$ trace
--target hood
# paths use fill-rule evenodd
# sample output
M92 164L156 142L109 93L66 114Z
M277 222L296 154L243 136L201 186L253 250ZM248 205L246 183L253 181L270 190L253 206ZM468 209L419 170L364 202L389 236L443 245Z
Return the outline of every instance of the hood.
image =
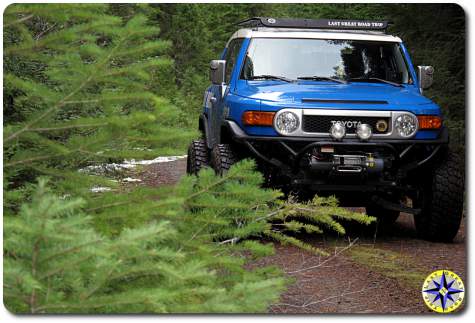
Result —
M239 86L238 91L239 95L258 100L283 103L306 104L312 105L355 104L363 104L367 105L374 104L379 106L386 105L393 107L399 105L411 105L430 104L432 101L422 96L416 88L411 86L407 87L398 87L387 84L377 83L356 83L340 84L324 82L309 82L287 83L272 81L245 81Z

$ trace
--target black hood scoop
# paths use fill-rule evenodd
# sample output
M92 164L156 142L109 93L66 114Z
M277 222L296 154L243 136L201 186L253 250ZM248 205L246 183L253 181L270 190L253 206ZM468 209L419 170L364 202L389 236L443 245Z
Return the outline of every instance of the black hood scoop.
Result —
M388 101L374 100L346 100L330 99L326 99L306 98L302 98L302 102L305 103L325 103L346 104L366 104L364 105L371 104L388 104Z

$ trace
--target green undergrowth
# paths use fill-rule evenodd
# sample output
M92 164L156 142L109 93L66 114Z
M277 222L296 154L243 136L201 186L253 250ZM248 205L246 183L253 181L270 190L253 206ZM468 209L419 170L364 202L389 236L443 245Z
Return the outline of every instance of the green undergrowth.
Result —
M277 266L268 266L247 270L246 265L255 259L273 254L273 246L260 240L269 238L284 244L290 244L321 254L325 252L301 241L295 233L303 232L317 234L328 232L346 233L340 221L349 220L370 224L374 218L338 207L336 198L316 198L306 203L284 200L280 191L262 188L263 176L255 170L255 162L244 160L235 165L223 176L218 176L210 169L204 170L197 176L184 176L174 188L155 188L137 187L127 192L84 193L82 197L72 192L70 196L58 195L50 181L40 177L37 185L31 187L32 199L22 203L18 212L8 212L4 218L4 304L14 313L262 313L281 296L289 282Z

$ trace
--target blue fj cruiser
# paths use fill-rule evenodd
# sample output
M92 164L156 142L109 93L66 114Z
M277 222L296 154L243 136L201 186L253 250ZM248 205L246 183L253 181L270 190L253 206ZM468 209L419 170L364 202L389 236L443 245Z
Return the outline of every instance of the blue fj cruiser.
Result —
M443 122L440 107L421 93L432 84L433 68L429 66L419 66L414 69L408 52L400 38L385 33L389 23L382 21L283 19L257 17L238 23L242 28L235 32L227 43L220 60L213 60L210 65L210 79L212 84L205 92L202 113L198 124L203 137L192 142L188 150L187 172L195 175L203 167L212 166L218 174L223 174L234 163L243 158L254 158L266 179L266 185L305 198L310 198L315 194L337 194L344 205L365 206L368 214L376 217L385 225L393 223L401 212L413 214L418 235L429 240L451 241L458 231L462 217L464 186L464 177L459 157L448 150L448 131Z

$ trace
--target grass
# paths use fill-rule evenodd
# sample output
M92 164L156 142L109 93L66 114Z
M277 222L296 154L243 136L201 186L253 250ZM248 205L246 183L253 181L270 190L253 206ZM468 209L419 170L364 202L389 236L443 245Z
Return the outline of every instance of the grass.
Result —
M347 253L353 261L370 269L386 277L395 279L408 287L420 289L428 273L418 266L410 257L394 251L381 249L373 247L356 246L347 251Z

